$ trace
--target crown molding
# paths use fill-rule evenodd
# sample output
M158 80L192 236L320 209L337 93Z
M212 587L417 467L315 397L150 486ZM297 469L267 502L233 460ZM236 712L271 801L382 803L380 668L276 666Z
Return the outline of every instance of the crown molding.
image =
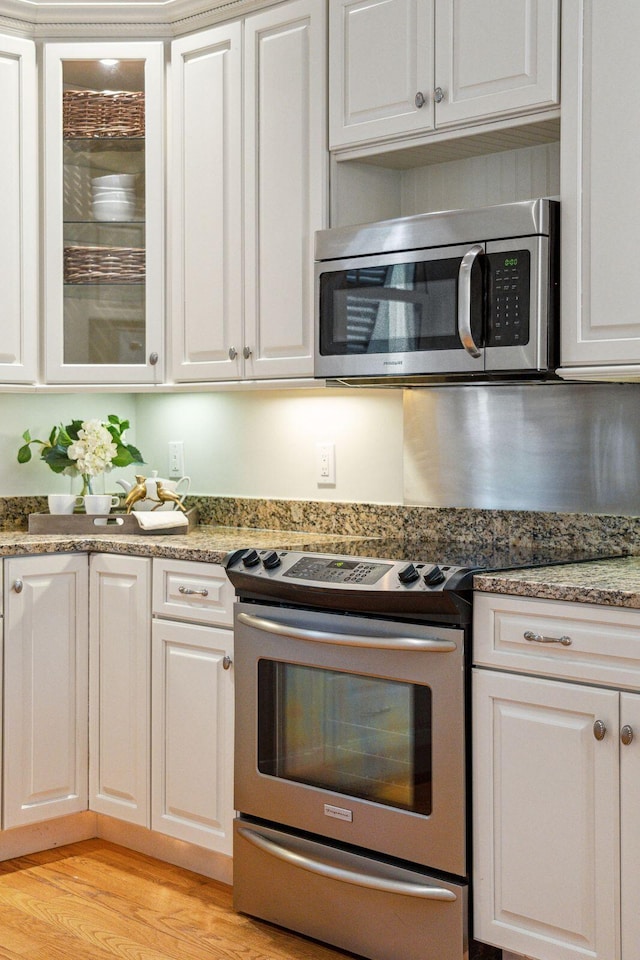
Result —
M24 36L43 39L66 37L123 38L166 39L209 26L238 15L273 4L276 0L161 0L114 0L114 2L70 0L0 0L0 29Z

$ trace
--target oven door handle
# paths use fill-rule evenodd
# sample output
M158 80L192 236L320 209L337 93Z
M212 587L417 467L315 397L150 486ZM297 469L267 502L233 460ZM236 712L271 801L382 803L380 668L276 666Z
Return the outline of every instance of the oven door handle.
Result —
M324 859L319 861L298 851L277 843L246 827L237 827L237 833L254 846L292 866L298 867L325 878L349 883L383 892L441 901L457 901L457 896L453 891L441 887L375 876L348 869L328 862Z
M338 634L295 627L242 612L236 615L238 622L263 632L294 639L376 649L409 650L424 652L454 652L457 648L456 641L434 638L416 638L399 636L385 637L373 637L368 635Z

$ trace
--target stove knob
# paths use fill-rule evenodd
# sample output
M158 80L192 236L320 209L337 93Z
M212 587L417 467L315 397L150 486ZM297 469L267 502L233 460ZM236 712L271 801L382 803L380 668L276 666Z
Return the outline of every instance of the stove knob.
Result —
M398 578L402 584L408 584L416 581L420 575L415 566L411 563L399 571Z
M242 559L243 565L246 567L252 567L258 564L260 561L259 555L255 549L251 549L246 552Z
M438 565L434 565L429 572L424 575L424 582L429 586L434 586L443 582L446 578L445 574Z
M266 569L272 569L277 567L281 564L280 558L276 551L269 551L263 558L263 564Z

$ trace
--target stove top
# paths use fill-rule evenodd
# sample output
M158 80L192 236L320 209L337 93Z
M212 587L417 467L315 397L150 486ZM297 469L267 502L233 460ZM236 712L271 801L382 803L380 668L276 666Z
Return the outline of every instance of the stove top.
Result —
M551 546L543 543L535 546L492 544L488 546L472 544L400 541L373 539L339 543L340 553L277 549L247 549L234 551L225 558L224 565L238 596L243 598L358 613L399 614L410 616L438 615L439 619L468 620L470 615L474 574L483 572L602 559L604 553L584 548Z

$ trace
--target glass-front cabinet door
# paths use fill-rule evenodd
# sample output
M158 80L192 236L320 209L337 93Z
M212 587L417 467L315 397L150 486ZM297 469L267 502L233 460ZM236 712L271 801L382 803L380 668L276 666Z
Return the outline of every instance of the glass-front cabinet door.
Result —
M46 374L48 382L75 383L138 383L162 381L163 281L163 45L159 43L122 43L52 43L45 46L45 269Z

